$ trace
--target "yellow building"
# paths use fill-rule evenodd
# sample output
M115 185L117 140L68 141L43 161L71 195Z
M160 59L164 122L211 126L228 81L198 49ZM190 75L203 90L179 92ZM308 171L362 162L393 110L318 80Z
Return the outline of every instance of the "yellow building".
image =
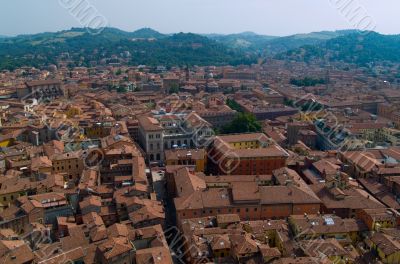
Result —
M301 249L306 256L315 258L320 259L323 255L330 263L345 264L350 264L354 263L356 258L357 258L358 254L355 248L347 245L346 249L340 244L338 240L334 238L328 239L317 239L309 241L304 240L299 242ZM323 263L322 260L321 258L321 263Z
M312 240L320 238L326 239L330 238L334 238L341 242L347 243L349 241L356 243L360 238L362 233L367 231L368 227L361 220L351 219L343 219L337 216L331 215L303 215L291 215L288 220L295 237L300 240Z
M400 213L394 209L388 208L375 208L373 209L365 209L357 211L357 218L361 220L368 226L369 230L374 231L378 231L382 229L395 228L400 218Z
M43 174L47 173L51 174L52 170L52 163L47 156L39 156L41 157L36 157L32 158L32 162L31 169L33 173Z
M322 119L330 116L332 114L324 110L320 110L322 111L313 111L315 112L304 111L306 112L300 111L299 116L299 121L308 122L312 122L312 123L317 120L322 118Z
M237 150L246 149L255 149L264 148L271 144L270 140L265 134L261 133L249 133L245 134L240 134L224 135L219 138L223 138L224 142L230 146L232 148Z
M29 178L25 178L13 177L15 178L11 178L4 181L0 184L0 209L1 211L5 208L7 207L17 199L22 196L24 196L36 188L35 184L31 182Z
M387 127L383 128L381 132L382 134L382 138L387 142L393 146L399 146L400 144L400 131L399 129L389 128L385 128Z
M220 234L222 235L217 235L213 236L210 244L213 255L216 258L224 258L230 255L231 243L228 234Z
M84 128L85 133L86 137L91 138L101 138L109 136L113 127L113 124L109 123L94 123L96 124L92 124L89 126Z
M233 148L238 149L255 149L260 147L259 142L256 140L252 140L254 141L249 141L231 142L230 144Z
M15 140L12 138L8 138L3 136L1 137L0 138L0 147L8 147L14 144L13 143Z
M389 236L390 231L389 229L387 233L382 233L378 232L374 234L371 238L371 250L378 255L382 262L388 264L399 264L400 262L400 242L394 237L390 235Z
M275 248L282 252L286 252L285 243L290 239L289 237L286 221L282 220L271 220L267 221L250 221L243 224L243 229L248 233L253 234L255 238L263 243L268 244L271 248Z
M67 118L71 118L77 115L80 115L82 112L81 108L73 105L69 105L67 108L66 112Z
M68 175L68 179L71 180L78 180L84 168L83 152L81 151L74 151L76 152L72 152L55 155L52 158L52 169L53 173L65 173Z
M204 172L206 165L207 159L206 155L206 151L203 149L175 149L171 150L166 150L165 153L165 164L168 165L183 165L194 166L196 172Z
M8 147L12 146L17 139L17 137L21 135L24 131L23 129L18 129L4 135L0 135L0 147Z
M361 139L374 142L383 142L385 139L384 135L383 130L387 125L386 123L364 122L366 123L352 123L347 125L347 127L353 135L356 135Z

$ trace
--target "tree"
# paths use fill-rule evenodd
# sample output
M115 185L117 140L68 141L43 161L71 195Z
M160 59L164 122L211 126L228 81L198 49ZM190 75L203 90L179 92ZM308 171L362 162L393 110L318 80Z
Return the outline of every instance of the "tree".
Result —
M293 77L290 81L290 84L295 85L300 87L303 86L315 86L319 84L325 84L326 82L323 78L317 79L309 77L306 77L302 79L295 79Z
M176 84L172 84L169 90L169 94L178 93L179 91L179 86Z
M292 107L294 106L294 101L285 97L284 100L284 105Z
M227 134L238 133L259 132L262 130L262 127L260 123L259 123L254 115L249 113L239 113L230 124L228 124L222 128L221 132Z
M243 109L242 108L235 100L231 99L227 99L226 103L230 108L239 112L243 112Z
M112 90L116 89L115 85L108 84L107 86L107 90L111 92Z
M127 91L126 87L122 86L118 86L116 90L118 93L123 93L127 92Z

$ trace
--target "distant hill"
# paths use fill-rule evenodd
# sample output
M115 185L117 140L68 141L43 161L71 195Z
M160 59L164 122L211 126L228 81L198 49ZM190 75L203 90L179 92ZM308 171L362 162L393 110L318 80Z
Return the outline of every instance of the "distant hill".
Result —
M165 35L161 33L150 28L144 28L137 30L132 33L132 37L137 38L155 38L157 39L166 37L168 35Z
M131 65L145 64L150 65L164 65L168 66L179 65L225 65L248 64L256 62L256 57L247 55L201 35L180 33L172 35L164 35L150 29L143 29L133 32L128 32L113 28L105 28L100 34L94 35L89 34L84 28L71 28L73 29L57 32L50 32L32 35L24 35L0 40L0 69L12 69L23 66L33 66L38 67L56 63L59 58L70 61L70 66L89 66L93 62L121 62Z
M314 46L308 45L293 49L278 55L277 58L284 59L290 59L306 61L316 60L320 60L327 58L331 61L343 61L349 63L354 63L360 65L365 65L372 62L387 61L396 62L400 62L400 35L382 35L375 32L364 32L364 34L356 33L347 34L327 41Z
M259 35L253 32L245 32L237 34L222 35L220 34L206 34L206 36L219 42L229 47L249 52L254 52L260 55L267 56L271 56L306 45L315 45L323 43L330 39L354 33L356 30L340 30L338 31L325 31L302 34L298 34L282 37L263 35Z
M244 32L242 33L225 35L215 34L210 34L204 35L223 44L229 47L239 49L250 51L257 51L262 50L267 44L270 40L277 38L276 36L259 35L253 32Z
M143 64L152 66L161 65L169 66L198 65L232 65L256 63L259 58L274 57L278 59L285 59L306 61L326 59L360 64L364 64L375 61L389 61L400 62L400 36L381 35L377 33L361 34L354 30L326 31L280 37L261 35L251 32L227 35L215 34L200 35L191 33L163 34L149 28L140 29L133 32L129 32L114 28L104 28L100 33L95 35L89 34L85 28L73 28L68 30L4 38L0 38L0 69L12 69L23 66L41 67L50 64L56 64L59 60L66 61L71 66L89 66L95 64L122 63L128 65L136 65Z
M315 32L304 34L297 34L289 36L276 38L272 39L268 42L264 48L267 55L273 55L301 47L307 45L316 45L324 43L329 40L337 37L346 35L351 34L355 32L354 30L341 30L337 31L327 31Z
M72 28L69 30L65 30L57 32L48 32L31 35L20 35L12 39L11 42L27 43L31 42L31 44L35 45L47 43L64 42L69 39L81 36L90 32L85 28ZM165 36L157 31L147 28L137 30L133 32L129 32L114 28L107 27L102 29L99 35L104 38L107 38L112 41L118 41L122 39L141 38L159 38Z

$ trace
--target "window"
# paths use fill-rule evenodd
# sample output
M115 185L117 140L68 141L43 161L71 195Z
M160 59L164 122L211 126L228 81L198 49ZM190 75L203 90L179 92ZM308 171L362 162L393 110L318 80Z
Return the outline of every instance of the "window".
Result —
M257 208L254 208L255 213L257 210Z
M239 208L235 210L237 211L235 212L240 213L240 209Z

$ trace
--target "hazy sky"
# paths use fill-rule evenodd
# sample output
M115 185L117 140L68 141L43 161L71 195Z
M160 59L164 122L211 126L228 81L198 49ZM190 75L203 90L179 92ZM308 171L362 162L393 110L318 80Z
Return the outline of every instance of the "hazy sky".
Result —
M346 29L358 27L372 29L387 34L400 34L400 0L395 0L2 0L0 11L0 35L11 35L52 31L84 26L89 21L81 21L71 8L81 3L81 6L75 9L75 13L85 5L92 5L98 12L92 18L98 15L102 17L92 21L94 25L107 21L107 25L129 31L144 27L151 27L163 33L182 32L207 33L234 33L248 31L271 35L285 35L325 30Z

